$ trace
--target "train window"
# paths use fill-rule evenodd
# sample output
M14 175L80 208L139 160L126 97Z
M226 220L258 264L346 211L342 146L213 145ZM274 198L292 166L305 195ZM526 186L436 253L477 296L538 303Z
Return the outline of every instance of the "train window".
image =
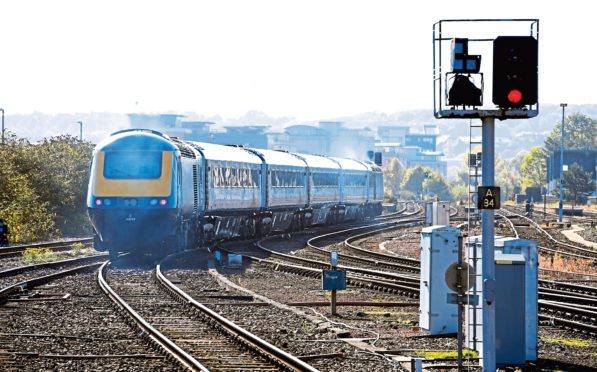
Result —
M345 174L344 177L344 186L347 187L365 187L366 185L366 175L362 174Z
M304 187L305 183L304 174L298 171L275 170L271 172L271 179L272 187Z
M254 169L247 168L227 167L218 167L214 166L211 170L212 181L213 187L217 188L222 187L249 188L256 188L260 186L259 177L259 171Z
M104 161L104 177L108 179L156 179L160 178L162 169L162 151L106 151Z
M339 180L338 173L324 172L318 172L312 173L313 179L313 183L315 187L339 187Z

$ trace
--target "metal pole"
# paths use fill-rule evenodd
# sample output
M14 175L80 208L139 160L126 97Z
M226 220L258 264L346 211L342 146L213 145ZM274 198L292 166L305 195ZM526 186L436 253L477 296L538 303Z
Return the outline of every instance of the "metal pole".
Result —
M82 125L83 125L82 121L77 121L77 122L80 126L80 141L82 141Z
M462 346L463 332L462 325L464 305L463 306L464 288L464 280L462 277L462 269L463 237L459 235L458 240L458 264L457 269L458 277L457 275L458 285L458 313L457 344L457 354L458 372L463 371L462 354ZM468 276L467 279L468 282Z
M564 152L563 154L564 148L564 127L565 107L568 105L565 103L561 103L560 105L562 108L562 118L561 135L561 139L560 174L560 187L559 210L559 221L561 224L563 217L563 172Z
M483 371L488 372L496 372L495 347L495 305L491 293L495 279L494 230L494 210L488 209L482 209L482 267L483 291L484 296L482 314L483 331L482 350L482 361ZM482 186L494 186L494 156L495 134L495 117L485 117L482 123L482 151L483 155L482 168Z
M543 218L545 224L546 218L546 199L548 192L549 183L548 174L550 170L549 169L548 163L548 159L546 156L545 160L546 166L546 183L545 192L543 196L544 204L544 213Z
M4 144L4 136L5 132L4 119L4 110L5 109L1 108L0 109L2 112L1 126L2 132L1 137L2 135L2 144Z

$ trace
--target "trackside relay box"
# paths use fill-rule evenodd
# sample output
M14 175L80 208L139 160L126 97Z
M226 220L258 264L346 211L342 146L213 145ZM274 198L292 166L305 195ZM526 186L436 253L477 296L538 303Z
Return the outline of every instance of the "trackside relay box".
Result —
M421 233L421 265L420 288L420 311L419 324L422 331L432 335L452 333L456 333L458 328L457 320L458 312L457 304L452 304L447 301L448 293L452 293L445 281L445 273L449 266L458 260L458 239L461 235L461 230L448 226L430 226L423 229Z

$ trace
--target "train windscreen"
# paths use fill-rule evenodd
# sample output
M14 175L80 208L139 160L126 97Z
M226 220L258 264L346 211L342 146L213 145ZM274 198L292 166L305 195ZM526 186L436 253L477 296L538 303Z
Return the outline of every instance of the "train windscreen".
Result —
M104 177L108 179L156 179L160 178L162 169L162 151L108 151L105 153L104 166Z

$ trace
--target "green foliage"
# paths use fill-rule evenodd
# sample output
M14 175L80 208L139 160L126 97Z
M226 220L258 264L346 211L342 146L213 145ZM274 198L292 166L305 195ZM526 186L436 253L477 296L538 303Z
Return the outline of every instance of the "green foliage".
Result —
M384 195L383 203L390 203L394 204L398 201L397 200L396 196L387 194Z
M428 189L430 194L434 195L439 200L450 200L451 195L450 192L450 188L447 182L443 176L439 172L433 171L429 171L429 176L423 183L423 187L425 191Z
M430 168L424 168L418 165L415 167L407 170L402 183L401 186L403 190L414 194L414 196L421 194L426 195L427 190L441 200L448 200L450 197L450 189L447 182L439 172L431 170ZM428 178L424 177L427 172Z
M405 169L401 162L397 158L393 158L382 170L384 179L384 193L392 195L398 195L401 183L404 177L405 173Z
M455 183L454 183L450 186L450 190L451 200L462 200L466 201L468 199L469 195L468 191L466 186L461 184Z
M24 263L32 263L36 262L49 261L54 259L54 252L48 248L27 248L22 254Z
M529 187L540 187L545 184L546 175L545 156L541 147L537 146L532 148L529 154L525 155L523 158L521 166L521 170L523 178L522 181L522 189L525 190Z
M572 163L569 167L567 171L565 171L563 176L564 187L569 194L569 196L576 200L578 196L591 193L595 190L596 186L595 182L592 180L592 176L590 172L584 172L581 166L576 163Z
M401 184L401 188L405 190L409 191L416 195L424 192L422 186L425 179L425 174L424 176L425 171L422 166L417 165L416 167L408 169Z
M495 176L495 184L500 187L500 196L502 201L513 200L514 198L514 191L515 187L520 186L521 180L521 174L516 166L512 165L517 163L516 158L509 160L505 160L503 161L498 158L496 159Z
M597 121L580 113L574 113L565 117L564 124L564 149L597 149ZM549 136L545 139L544 148L548 155L554 151L559 151L561 147L561 121L554 124L554 126Z
M85 245L80 242L75 242L70 245L71 247L72 254L75 256L79 255L82 251Z
M5 133L5 145L0 147L0 209L0 217L5 219L10 229L9 239L13 244L51 238L63 234L88 234L90 227L86 213L86 197L88 178L88 167L92 150L92 144L80 141L73 137L67 136L55 137L37 144L33 144L10 133Z
M400 191L398 195L401 200L413 200L417 199L416 195L412 192L407 190L400 190Z

